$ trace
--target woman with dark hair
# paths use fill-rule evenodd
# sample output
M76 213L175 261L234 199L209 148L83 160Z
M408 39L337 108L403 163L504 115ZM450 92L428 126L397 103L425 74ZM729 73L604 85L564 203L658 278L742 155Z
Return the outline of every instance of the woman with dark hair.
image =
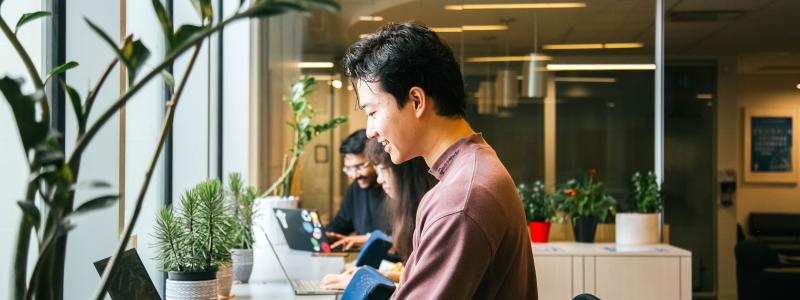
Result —
M384 150L382 145L374 140L370 140L367 144L365 151L367 158L375 167L378 179L386 195L386 214L392 227L393 250L405 261L408 257L412 249L412 240L416 222L416 211L423 196L435 183L434 177L428 173L428 167L423 159L419 157L398 165L393 164L389 155ZM327 275L322 281L323 286L332 289L345 289L356 269L352 268L343 273ZM391 280L399 282L400 273L398 269L383 273Z

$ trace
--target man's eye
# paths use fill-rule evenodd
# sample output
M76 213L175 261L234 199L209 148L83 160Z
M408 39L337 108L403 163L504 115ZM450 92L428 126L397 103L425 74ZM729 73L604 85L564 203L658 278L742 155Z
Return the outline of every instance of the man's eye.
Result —
M369 114L368 112L368 117L374 117L374 116L376 112L370 112Z

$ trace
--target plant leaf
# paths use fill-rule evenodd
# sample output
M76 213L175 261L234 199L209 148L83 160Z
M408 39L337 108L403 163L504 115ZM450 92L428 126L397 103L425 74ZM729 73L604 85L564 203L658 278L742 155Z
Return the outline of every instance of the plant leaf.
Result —
M125 58L124 61L126 65L128 73L128 82L130 86L136 78L136 75L138 71L144 64L150 56L150 50L139 40L132 41L128 38L125 43L122 52Z
M213 8L210 0L191 0L192 4L198 14L205 23L206 20L210 21L213 17Z
M80 96L76 90L67 84L62 80L60 80L62 86L65 92L69 97L78 122L79 132L83 133L85 131L86 119L82 106L81 100Z
M0 78L0 89L11 107L14 115L22 142L26 153L46 138L49 125L45 121L39 122L36 117L36 102L44 97L43 93L39 92L29 95L23 95L20 88L21 83L13 79L6 77Z
M161 70L161 75L163 78L165 83L169 89L170 93L170 94L174 94L174 87L175 83L174 78L172 74L165 70Z
M84 214L90 212L94 210L101 209L109 206L115 203L119 199L119 195L105 195L90 200L80 205L75 211L70 214L67 218L71 218L77 215Z
M23 218L32 226L38 230L41 222L41 214L39 210L32 201L17 201L18 206L20 207L23 213Z
M242 13L241 16L251 18L267 17L282 14L289 10L302 11L308 10L303 6L295 3L283 2L263 1L259 1L251 6L251 7Z
M165 8L160 0L152 0L153 7L161 25L163 33L164 33L165 37L170 45L168 50L172 50L173 30L173 26L168 14Z
M38 11L36 12L23 14L18 21L15 28L14 34L16 35L18 31L21 27L22 26L27 23L43 17L51 16L52 14L50 12L44 11Z
M341 7L339 3L335 1L331 0L306 0L313 3L317 6L321 7L332 12L337 12L341 10Z
M195 35L199 33L202 29L201 27L194 25L186 24L181 26L180 26L174 35L173 46L170 52L181 47L185 43L189 40Z
M115 52L120 59L125 63L125 57L121 51L117 46L117 45L104 31L88 19L84 17L84 19L93 31L101 37Z
M108 182L96 180L95 181L91 181L79 182L75 184L72 185L72 190L75 190L85 188L109 188L112 186Z
M76 67L80 65L76 62L74 61L70 61L66 63L56 67L50 72L48 77L52 77L64 72L68 70Z

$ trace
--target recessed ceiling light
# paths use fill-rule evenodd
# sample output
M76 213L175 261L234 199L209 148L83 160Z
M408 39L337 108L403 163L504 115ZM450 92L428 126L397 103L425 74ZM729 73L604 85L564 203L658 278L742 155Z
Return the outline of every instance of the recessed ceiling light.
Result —
M489 10L512 9L545 9L568 8L583 8L587 6L586 3L578 2L565 2L563 3L513 3L499 4L501 3L493 4L474 4L452 5L445 5L445 10Z
M618 80L612 77L556 77L555 80L557 82L569 82L590 83L614 83Z
M336 89L341 89L343 85L342 81L337 79L331 82L332 86Z
M708 93L701 93L696 95L696 99L701 100L709 100L713 99L713 98L712 94Z
M653 64L547 64L547 71L564 71L573 70L578 71L582 70L584 71L599 70L655 70L656 66Z
M547 61L552 60L552 57L544 55L524 55L520 56L499 56L477 57L471 57L466 59L466 62L514 62L537 61Z
M543 46L543 49L548 50L577 50L600 49L611 49L634 48L642 48L644 44L640 43L592 43L588 44L547 44Z
M493 31L508 30L508 26L504 25L465 25L460 27L431 27L430 29L435 32L442 33L459 33L465 31Z
M312 68L333 68L334 66L333 62L301 62L297 65L301 68L307 68L305 69Z
M359 19L361 21L368 21L366 22L373 21L382 21L385 19L381 16L360 16Z
M800 84L799 82L796 86L796 88L800 90Z

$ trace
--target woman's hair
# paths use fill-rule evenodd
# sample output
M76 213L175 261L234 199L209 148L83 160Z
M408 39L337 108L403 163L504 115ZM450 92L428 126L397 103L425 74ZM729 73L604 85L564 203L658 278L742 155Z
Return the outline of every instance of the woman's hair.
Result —
M419 204L423 196L435 183L435 178L428 173L428 168L424 160L420 157L415 158L398 165L393 164L390 157L384 150L382 145L375 140L370 140L367 144L365 152L369 161L376 165L382 165L391 170L392 176L387 180L392 180L397 191L398 199L389 199L386 208L386 213L392 225L392 241L395 249L405 261L412 251L413 238L416 222L416 215Z

